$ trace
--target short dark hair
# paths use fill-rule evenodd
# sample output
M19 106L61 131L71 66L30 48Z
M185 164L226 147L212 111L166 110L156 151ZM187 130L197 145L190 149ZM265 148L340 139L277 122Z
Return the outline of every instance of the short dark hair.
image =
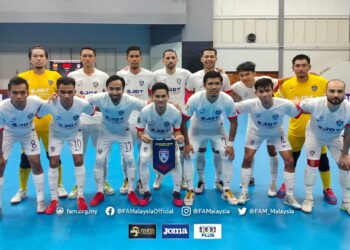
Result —
M248 71L256 72L255 71L256 64L254 64L254 63L250 61L245 61L247 62L244 62L238 65L236 69L237 72Z
M162 89L166 90L167 95L169 95L169 89L167 85L163 82L156 82L152 87L152 95L154 94L156 90Z
M292 60L292 64L294 65L296 60L306 60L309 65L311 61L309 56L308 56L304 54L299 54L295 56Z
M57 90L60 86L61 85L73 85L75 88L76 83L74 78L70 77L62 77L58 79L57 82Z
M96 56L96 50L93 48L88 46L86 47L81 48L80 53L81 56L83 50L88 50L93 51L94 56Z
M26 90L28 91L28 83L24 78L16 76L16 77L11 78L8 84L8 91L10 91L12 87L13 86L17 86L23 84L27 85L26 86Z
M211 47L206 47L208 48L204 48L201 53L202 57L203 56L205 51L214 51L216 56L217 54L217 50L216 49Z
M106 82L106 86L108 89L109 84L113 81L115 81L120 80L122 83L123 89L124 91L125 85L125 81L123 77L117 75L113 75L109 77Z
M207 82L208 78L219 78L221 83L223 83L223 78L220 72L214 71L210 71L206 73L203 78L203 83L205 84Z
M44 51L46 59L47 57L48 59L48 52L43 46L39 45L35 45L29 49L28 56L30 60L32 56L32 51L35 49L40 49Z
M140 47L138 46L132 45L134 46L129 46L126 51L126 55L128 56L130 52L131 51L135 51L135 50L140 52L140 55L142 55L142 52Z
M273 88L273 83L271 79L269 78L262 78L258 80L257 80L254 85L255 89L255 90L262 89L260 88L265 89L267 89L265 88L271 87L272 90Z
M171 49L166 49L163 53L163 59L165 55L168 51L169 52L175 53L175 54L177 58L177 54L175 50Z

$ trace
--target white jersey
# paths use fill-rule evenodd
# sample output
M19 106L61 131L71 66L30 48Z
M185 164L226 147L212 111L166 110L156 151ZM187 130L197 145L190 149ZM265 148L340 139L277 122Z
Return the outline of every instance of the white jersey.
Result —
M11 99L7 99L1 102L0 103L0 129L5 129L6 133L16 136L21 136L30 133L34 127L33 120L38 111L43 104L43 100L37 96L33 95L32 96L28 96L26 105L23 110L16 109L11 102Z
M235 104L230 96L224 92L220 92L218 97L216 101L212 103L208 101L206 95L206 91L200 91L191 96L183 110L183 115L189 118L193 116L191 120L191 125L199 129L219 129L222 125L223 115L225 114L230 120L234 119L237 115L236 111Z
M165 69L166 68L164 68L154 72L155 76L155 81L158 82L164 82L169 88L169 102L178 104L183 108L185 104L185 89L186 83L191 74L188 70L180 68L176 68L176 70L174 74L168 74Z
M344 100L340 105L339 109L333 112L330 111L327 105L327 97L323 97L311 98L304 99L300 104L300 108L305 111L311 114L311 118L309 122L311 131L320 139L324 141L327 140L332 139L340 135L343 130L345 126L350 126L350 103Z
M295 117L300 116L301 112L291 101L280 98L275 98L274 96L273 100L274 100L272 107L266 109L262 106L261 101L257 98L243 101L236 103L237 111L240 113L249 113L253 122L250 128L256 131L263 136L281 136L284 134L283 127L283 121L284 115Z
M196 92L203 90L204 90L203 81L203 80L205 73L204 69L199 71L198 71L191 75L188 80L186 86L187 91L189 91L193 93ZM225 73L222 74L223 80L223 86L222 90L227 93L229 93L233 90L231 90L230 81L228 77Z
M90 115L94 114L94 109L92 105L91 105L85 100L78 97L74 97L72 107L67 111L61 104L60 97L55 102L51 102L46 101L41 107L38 113L38 117L42 117L47 114L51 114L53 118L50 124L50 132L53 132L58 135L69 136L76 132L80 129L80 117L82 113Z
M106 92L104 93L99 93L91 95L86 96L87 100L90 104L94 105L100 109L103 117L102 122L103 126L112 133L121 134L127 130L128 126L128 122L130 115L133 111L140 111L147 103L138 99L134 97L127 94L123 94L120 102L116 106L111 100L110 95Z
M137 130L142 131L146 130L148 135L153 139L169 139L173 138L173 132L180 130L182 119L180 111L173 105L168 103L166 109L165 113L160 116L157 112L154 103L152 103L145 107L141 110L140 115L138 119Z
M232 85L231 88L235 93L241 97L242 101L245 100L256 98L255 90L254 86L251 88L247 87L242 81L238 81ZM275 78L272 78L268 76L261 76L257 77L253 77L255 82L260 79L264 78L268 78L272 80L274 90L276 90L278 88L279 84L279 80Z
M102 71L95 68L93 73L90 76L85 73L83 69L79 69L75 71L69 73L68 76L74 78L76 82L76 90L78 94L82 95L86 95L95 93L104 92L105 90L106 82L109 77L106 73ZM81 115L81 123L84 125L99 124L101 120L102 116L100 112L95 112L94 116L91 116L84 114Z

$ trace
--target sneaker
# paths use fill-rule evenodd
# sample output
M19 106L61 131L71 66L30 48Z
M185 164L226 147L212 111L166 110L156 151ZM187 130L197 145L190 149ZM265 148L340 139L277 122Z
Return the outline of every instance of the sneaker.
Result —
M335 205L333 204L337 204L337 199L331 188L328 188L323 191L324 199L327 203L331 204Z
M227 201L229 201L227 202L231 205L236 205L238 204L238 200L237 199L229 189L227 189L222 193L221 198Z
M61 184L62 185L58 185L57 193L59 198L67 198L68 196L68 194L63 185Z
M221 192L223 191L223 184L222 180L216 180L215 183L214 188L215 188Z
M276 184L270 184L269 186L268 193L268 197L276 197L277 193Z
M244 192L242 191L238 199L238 204L242 205L246 204L247 201L249 201L249 196L248 192Z
M251 177L250 181L249 182L249 186L255 186L255 181L254 177Z
M180 193L176 191L174 191L173 194L173 204L178 207L184 206L183 205L183 201L182 201Z
M104 183L103 189L105 194L110 195L114 195L115 192L113 188L109 183L110 182L106 181Z
M88 206L84 198L83 197L79 197L77 202L78 208L79 211L86 210L88 210Z
M140 203L139 199L135 193L136 192L132 191L128 193L128 199L132 205L138 205Z
M347 212L348 215L350 215L350 202L344 203L343 201L340 208L340 210Z
M37 213L40 214L44 214L46 209L45 202L44 200L40 200L42 201L37 201Z
M149 191L145 191L147 192L144 192L143 197L140 201L139 204L141 206L147 206L152 199L151 193Z
M56 213L56 211L58 204L58 200L52 200L49 205L44 212L48 215L50 215Z
M27 198L27 194L26 190L22 190L20 189L11 200L11 204L17 204L21 203L21 201Z
M307 213L311 213L313 208L313 200L307 200L307 199L302 203L301 208L302 211Z
M142 180L138 180L136 190L137 188L137 192L141 195L144 195L144 192L143 187L141 181Z
M284 202L283 200L284 204L285 204L293 208L294 209L301 209L301 205L299 203L293 195L288 195L284 198Z
M283 183L280 188L277 192L277 195L275 195L279 198L285 198L286 194L286 187L285 183Z
M76 184L70 192L68 196L68 200L69 199L73 200L77 198L78 193L78 189Z
M122 185L119 190L120 192L120 194L127 194L128 192L128 178L124 178L123 184Z
M194 191L196 194L202 194L204 192L205 188L205 183L201 181L199 181L197 185L197 189L196 187Z
M192 206L194 201L195 195L193 190L188 190L188 191L184 199L184 204L187 206Z
M183 190L187 190L188 186L187 187L187 183L185 179L182 179L181 185L181 189Z
M154 179L153 188L155 190L159 190L162 184L163 178L165 176L161 175L157 175L155 181Z
M96 206L100 204L104 199L104 194L101 192L97 192L96 194L90 202L90 206Z

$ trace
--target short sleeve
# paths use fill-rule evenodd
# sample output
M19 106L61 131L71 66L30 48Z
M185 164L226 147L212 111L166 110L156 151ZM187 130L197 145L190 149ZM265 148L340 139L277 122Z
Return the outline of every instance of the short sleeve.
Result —
M37 113L37 115L40 119L41 118L46 115L50 113L50 109L48 101L44 101L44 102L41 106Z
M302 110L312 114L314 111L315 103L315 99L317 98L307 98L303 100L302 100L299 105L299 106Z

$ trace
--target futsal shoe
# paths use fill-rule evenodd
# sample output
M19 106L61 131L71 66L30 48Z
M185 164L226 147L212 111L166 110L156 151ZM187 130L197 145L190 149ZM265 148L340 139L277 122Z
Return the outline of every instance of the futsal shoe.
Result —
M119 190L120 194L127 194L128 192L128 178L124 178L123 184L122 185Z
M204 192L205 188L205 183L201 181L199 181L197 185L197 189L196 187L194 191L196 194L202 194Z
M88 210L88 206L84 198L83 197L79 197L77 202L78 208L79 211L86 210Z
M283 183L280 188L277 192L277 197L280 198L285 198L286 194L286 187L285 183Z
M73 200L77 198L78 194L78 189L76 184L70 192L68 196L68 200L69 199Z
M348 215L350 215L350 202L344 203L346 202L342 202L340 209L343 211L347 212Z
M27 191L25 190L20 189L13 197L11 200L11 204L13 204L13 205L21 203L21 201L27 198Z
M182 201L180 193L176 191L174 191L173 194L173 203L176 207L180 207L183 206L183 201Z
M332 204L333 205L337 204L337 199L331 188L328 188L323 191L324 199L328 204Z
M182 179L181 186L181 190L187 190L188 186L186 180L184 179Z
M59 186L58 184L57 193L57 194L59 198L66 198L68 197L68 193L67 192L62 184L60 184Z
M267 193L268 197L272 197L270 198L276 197L277 193L276 184L273 183L269 185L268 194Z
M222 180L216 180L215 183L214 188L215 188L221 192L223 191L223 184Z
M302 211L307 213L311 213L313 209L313 200L309 200L307 199L302 203L301 208Z
M101 192L97 192L96 194L90 202L90 206L98 206L104 199L104 194Z
M49 205L44 211L47 215L51 215L55 213L58 205L58 200L52 200Z
M192 206L195 198L195 194L193 190L188 190L188 191L184 199L184 204L187 206Z
M286 195L286 197L285 197L283 202L287 205L294 209L301 209L301 205L299 203L293 195Z
M137 192L141 195L145 194L144 193L143 187L141 181L142 180L138 180L136 190L137 188Z
M224 190L221 196L221 198L225 200L231 205L236 205L238 204L238 200L237 199L229 189L225 189L227 190Z
M130 191L128 194L128 199L131 204L135 206L139 204L140 203L139 199L135 193L134 191Z
M157 175L155 181L154 179L153 188L155 190L159 190L162 184L163 178L164 178L163 175Z
M254 177L251 177L249 181L249 182L248 186L252 187L255 186L255 181ZM240 188L242 188L242 184L240 182Z
M141 206L147 206L152 199L151 193L149 191L145 191L147 192L144 192L143 197L140 201L139 204Z
M243 205L245 205L248 200L249 202L249 196L248 192L246 192L242 191L238 199L238 204Z
M105 180L103 189L105 194L110 195L114 195L115 193L114 189L113 188L107 180L106 182Z
M37 213L40 214L44 214L46 209L45 202L44 200L40 200L42 201L37 201Z

